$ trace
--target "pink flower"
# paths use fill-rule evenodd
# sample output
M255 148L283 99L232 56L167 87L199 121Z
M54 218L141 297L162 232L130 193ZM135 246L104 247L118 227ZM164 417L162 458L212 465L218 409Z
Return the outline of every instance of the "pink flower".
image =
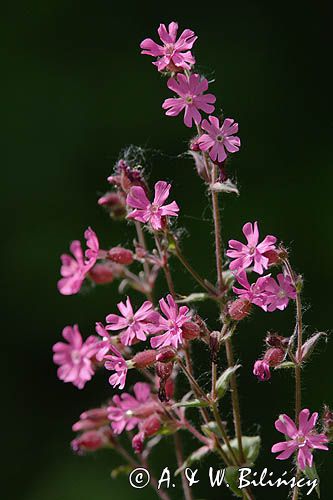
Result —
M203 120L201 127L208 133L202 135L198 140L199 147L203 151L209 150L210 157L213 161L224 162L227 157L226 149L230 154L239 151L240 143L239 137L233 135L238 132L238 123L235 123L233 119L229 118L225 119L222 125L220 125L219 119L213 116L209 116L209 120Z
M250 285L247 275L246 271L240 271L236 276L238 283L244 288L238 288L233 285L233 291L243 299L248 301L260 307L266 311L267 309L266 305L267 303L268 295L265 288L268 280L270 276L265 276L258 278L256 282Z
M256 221L253 226L252 223L248 222L243 227L243 232L247 240L247 245L235 240L230 240L228 245L232 248L227 251L227 256L235 260L230 263L230 270L235 271L235 270L239 271L247 268L254 262L254 268L253 270L259 274L263 274L264 269L267 269L269 264L269 259L264 255L266 251L275 250L275 244L277 240L275 236L267 235L262 242L258 244L259 236L258 225Z
M270 371L270 367L267 361L263 360L257 360L254 365L253 372L254 375L257 376L260 381L265 381L269 380L271 376Z
M152 203L149 201L143 188L136 186L132 187L127 197L127 204L135 210L128 214L127 218L137 220L143 223L149 222L154 230L161 230L163 226L163 222L162 218L166 216L178 216L179 207L175 201L171 202L170 204L164 205L163 204L168 198L171 187L171 185L164 181L158 181L155 185L155 195Z
M170 78L167 84L169 88L181 97L175 98L169 98L165 100L162 106L166 111L166 116L176 116L185 109L184 122L187 127L192 127L193 122L198 125L201 121L201 115L199 110L201 110L208 114L213 112L215 108L212 104L216 102L216 97L212 94L203 94L208 88L208 83L207 79L201 77L197 74L193 74L188 77L183 74L178 74L177 78Z
M72 439L71 446L72 450L80 455L82 455L88 452L93 452L98 450L104 448L110 447L113 443L113 439L112 432L109 426L105 426L98 429L95 429L84 432L79 436L73 440Z
M178 40L176 40L178 28L178 24L175 22L171 22L168 27L168 31L164 24L159 24L158 33L163 45L159 45L151 39L146 39L141 42L140 47L142 50L141 54L148 55L159 58L152 63L156 65L159 71L166 69L173 71L180 69L184 69L191 70L191 65L195 64L195 60L190 51L197 38L192 30L187 29L183 31Z
M275 423L275 428L280 432L290 438L290 440L277 443L273 446L271 451L274 453L280 453L276 458L280 460L288 459L293 453L297 451L297 461L301 470L304 470L307 466L311 468L313 461L312 450L315 449L328 450L328 446L323 445L328 442L328 438L323 434L316 433L315 426L318 416L317 411L310 416L310 411L307 409L303 409L299 414L299 426L298 430L293 420L288 415L284 414L280 415L279 419Z
M105 318L108 324L105 329L114 331L118 330L122 330L120 337L122 344L127 345L131 345L135 339L145 341L147 334L155 332L156 328L155 324L159 317L158 313L153 310L153 304L146 300L136 313L134 313L129 297L127 297L126 304L121 302L117 304L117 306L122 316L110 314Z
M161 335L156 336L151 339L151 345L153 348L170 346L177 348L179 344L183 343L182 327L189 319L189 308L185 306L178 307L173 298L170 294L167 294L166 301L163 299L159 300L160 307L166 318L160 315L159 324L160 330L166 332Z
M104 366L107 370L114 371L116 372L109 377L109 383L114 387L118 386L121 391L125 386L128 368L127 363L120 352L114 345L110 344L108 349L111 350L113 354L111 355L104 355L104 360L106 360Z
M289 274L285 276L281 273L277 275L277 282L274 278L270 277L267 280L265 284L265 290L267 294L267 310L271 312L277 309L284 310L287 306L289 302L289 299L296 300L296 292L295 288L290 279Z
M91 359L96 353L98 349L98 342L95 336L89 336L84 343L77 324L72 327L67 325L63 330L62 335L68 343L58 342L53 346L53 361L59 366L57 374L59 379L65 382L71 382L80 389L84 388L85 383L91 379L94 371Z
M84 256L80 241L76 240L71 243L70 250L73 256L64 253L61 257L62 265L60 270L62 277L58 282L58 289L61 294L66 295L70 295L78 293L85 278L89 271L95 264L98 256L99 248L99 243L95 232L89 227L84 234L86 240L87 248Z
M134 396L127 393L123 393L119 396L115 395L112 400L113 404L108 407L108 417L111 422L111 427L115 434L121 434L125 430L129 431L135 428L138 424L140 420L140 417L135 415L135 410L139 409L139 407L149 402L151 398L151 393L150 386L146 383L137 382L133 387Z
M98 347L99 345L99 349L96 354L96 358L98 361L102 361L107 353L109 352L111 343L111 337L105 327L101 322L96 322L95 327L95 329L96 333L102 337L102 341L99 342Z

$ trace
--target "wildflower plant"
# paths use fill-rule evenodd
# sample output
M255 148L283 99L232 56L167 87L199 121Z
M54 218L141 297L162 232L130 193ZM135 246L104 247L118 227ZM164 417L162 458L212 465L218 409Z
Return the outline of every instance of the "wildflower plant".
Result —
M178 36L178 24L172 21L167 28L163 23L158 29L160 44L149 38L141 42L142 54L153 57L153 64L167 80L166 86L174 94L161 104L166 116L176 117L182 112L185 126L192 132L189 142L189 156L193 157L197 171L210 198L215 239L216 280L212 283L194 269L182 251L182 241L177 226L183 225L181 200L174 201L172 184L163 179L150 186L141 165L141 158L121 156L108 180L111 187L98 201L114 222L135 227L136 237L132 248L116 247L101 249L97 235L90 227L85 231L86 251L77 240L70 245L71 255L63 254L58 289L62 295L78 294L84 281L100 285L119 283L120 302L112 305L103 318L93 318L97 328L84 341L77 325L64 327L64 342L58 342L52 347L59 379L83 389L97 370L103 370L110 383L110 397L98 408L86 410L72 428L78 434L72 442L73 450L81 454L108 447L128 463L128 471L141 465L149 468L149 455L162 439L173 439L185 498L193 498L184 473L187 465L216 453L227 472L226 476L234 495L249 499L256 498L250 488L240 490L235 479L239 466L254 466L261 447L260 435L248 435L242 423L237 376L241 366L234 361L241 358L241 353L235 355L233 341L241 321L245 321L257 307L267 313L281 314L288 306L296 309L296 323L288 336L270 332L265 339L266 351L260 359L253 361L253 374L261 381L273 380L274 370L284 368L295 375L295 420L283 413L276 420L275 427L286 439L275 444L265 443L280 460L293 460L296 476L316 477L315 450L325 450L332 437L332 411L324 407L321 426L317 424L319 414L303 407L301 388L303 367L323 333L315 333L305 340L302 315L302 277L294 269L286 249L276 236L263 234L258 222L245 222L242 229L246 241L230 240L226 249L222 243L221 205L224 198L238 192L238 187L226 171L230 156L240 150L239 125L232 119L219 115L215 95L209 92L210 82L196 70L192 48L198 37L188 28ZM192 347L195 342L202 351L211 375L209 392L202 385L202 377L193 364ZM173 260L178 260L193 279L193 288L185 292L174 287ZM197 440L197 447L189 457L183 458L181 431L188 431ZM199 313L204 300L212 300L216 306L216 316L203 320ZM223 400L230 389L233 426L227 427L225 417L230 411ZM161 498L169 499L167 492L159 488L153 475L151 484ZM164 294L157 296L157 279L164 284ZM300 494L297 485L293 490L293 500L297 500ZM211 328L217 321L219 330ZM228 364L223 363L223 351ZM281 411L287 402L281 401ZM277 415L272 415L272 425Z

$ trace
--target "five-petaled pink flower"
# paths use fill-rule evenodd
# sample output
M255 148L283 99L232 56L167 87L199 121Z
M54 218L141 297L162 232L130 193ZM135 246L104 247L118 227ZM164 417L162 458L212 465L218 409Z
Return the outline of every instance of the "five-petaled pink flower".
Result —
M271 451L274 453L280 453L276 458L280 460L288 459L293 453L297 451L297 461L301 470L305 470L306 467L312 467L313 460L312 451L314 449L328 450L328 447L324 444L328 442L328 438L323 434L316 433L315 426L318 416L317 411L310 416L310 411L307 409L303 409L299 414L299 428L297 428L294 422L288 415L284 414L280 415L279 419L275 423L275 428L280 432L290 438L289 440L277 443L273 446Z
M76 240L71 243L70 250L73 256L64 253L61 257L62 266L60 270L62 277L58 282L58 289L61 294L66 295L70 295L78 293L85 278L88 273L95 264L98 256L99 248L99 243L95 232L89 227L84 234L86 240L87 248L84 255L80 241Z
M84 343L77 324L72 327L67 325L63 330L62 335L68 343L58 342L53 346L53 361L59 366L57 373L59 379L65 382L70 382L81 390L84 387L85 383L91 379L94 372L93 365L91 359L96 353L99 347L97 338L93 336L89 336Z
M267 309L266 305L267 303L268 295L266 291L266 285L267 281L270 277L270 275L259 277L255 283L251 284L249 283L246 271L240 271L236 276L237 282L244 288L239 288L233 285L233 291L243 299L248 301L260 307L266 311Z
M183 343L182 328L183 324L189 320L190 316L189 308L185 306L178 307L173 298L169 293L165 299L161 299L159 302L161 310L166 317L160 316L159 321L159 330L165 332L161 335L156 336L151 339L151 346L154 348L169 346L176 348Z
M262 242L258 244L259 237L258 225L256 221L253 225L249 222L243 226L243 232L247 240L247 245L235 240L230 240L229 243L230 248L227 252L227 256L234 259L230 264L230 270L234 271L238 271L246 269L254 262L254 266L253 270L259 274L263 274L264 269L267 269L269 264L269 259L264 254L267 252L275 249L276 237L270 235L266 236Z
M163 218L167 216L178 216L179 208L175 201L163 206L168 197L172 185L164 181L158 181L155 185L155 195L152 203L149 201L143 188L139 186L133 186L130 191L127 197L127 205L135 209L130 213L128 214L127 218L136 220L145 223L149 222L154 230L161 230L163 226Z
M296 291L294 286L292 283L289 275L284 275L281 273L277 275L277 281L271 277L268 278L265 284L265 290L267 294L267 310L270 312L277 310L275 309L283 310L288 306L289 299L296 300Z
M110 344L109 349L113 354L104 355L105 362L104 367L108 370L116 372L109 377L109 383L114 387L119 386L119 389L123 389L125 385L128 368L127 363L120 352L114 345Z
M232 153L239 151L240 143L239 137L233 135L238 132L238 123L234 122L234 120L230 118L225 119L222 125L220 125L219 119L213 116L209 116L209 120L203 120L201 127L208 133L202 135L197 141L200 149L203 151L209 150L209 153L212 160L220 163L225 161L227 157L227 152Z
M148 55L159 58L152 64L156 65L159 71L166 69L170 71L175 71L183 69L191 70L191 66L195 64L195 59L190 51L197 38L192 30L188 29L184 30L177 41L178 24L175 22L171 22L168 27L168 31L164 24L159 24L158 33L163 45L159 45L150 38L146 39L141 42L140 47L142 50L141 54Z
M150 386L146 383L137 382L133 387L134 397L128 393L123 393L120 395L115 395L112 399L112 403L108 408L108 417L111 422L112 431L116 434L121 434L125 430L129 431L133 429L138 425L140 418L134 414L134 411L151 400L151 393Z
M105 329L114 331L121 330L120 338L123 345L131 345L136 340L146 341L146 334L155 333L156 331L156 323L159 317L159 314L153 310L153 304L149 301L145 301L135 314L129 297L127 297L126 303L121 302L117 304L117 306L122 316L114 314L109 314L106 318L107 325L106 325Z
M201 121L201 115L199 110L201 110L208 114L213 112L215 108L213 105L217 98L212 94L203 94L208 88L208 83L207 79L201 77L197 74L192 74L189 77L183 74L178 74L177 78L170 78L167 84L170 89L181 97L175 98L169 98L165 100L162 106L166 111L166 116L176 116L185 109L184 118L184 122L187 127L192 127L193 123L198 125Z

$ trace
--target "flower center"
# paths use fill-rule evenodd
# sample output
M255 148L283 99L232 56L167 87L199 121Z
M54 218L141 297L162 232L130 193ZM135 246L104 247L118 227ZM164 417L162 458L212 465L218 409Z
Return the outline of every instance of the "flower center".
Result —
M252 246L253 247L249 247L249 254L252 255L256 252L255 251L256 248Z
M190 96L190 95L186 97L186 103L189 104L193 104L193 96Z
M281 299L286 297L286 292L283 290L279 290L278 294L277 294L280 299L281 297Z
M177 326L175 321L170 319L168 321L168 325L170 328L171 329L176 328L176 326Z
M301 448L305 446L307 441L306 437L304 435L300 434L299 436L298 434L297 440L298 446Z
M165 51L166 55L170 55L169 56L173 55L174 51L174 45L172 44L167 44L165 47Z
M80 351L76 350L73 350L71 353L71 357L73 364L77 365L78 364L79 364L81 360L81 356Z
M224 136L222 134L219 134L218 136L217 134L216 141L222 143L224 140Z
M155 204L152 204L150 209L153 214L156 214L158 212L159 208L159 206Z

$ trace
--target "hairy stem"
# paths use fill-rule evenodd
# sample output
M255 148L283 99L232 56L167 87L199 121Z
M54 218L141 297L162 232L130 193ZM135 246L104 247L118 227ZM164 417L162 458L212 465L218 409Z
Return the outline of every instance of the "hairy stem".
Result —
M182 450L181 438L178 432L177 432L173 434L174 440L176 455L178 467L182 467L184 460ZM192 500L192 493L186 478L184 471L181 472L181 477L184 494L186 500Z
M135 225L139 243L144 250L147 251L147 249L145 237L143 232L141 223L139 221L135 221ZM150 276L150 267L148 263L149 262L144 261L143 264L144 273L146 285L150 288L149 278ZM153 295L151 291L150 291L146 293L148 300L154 303L153 299Z

